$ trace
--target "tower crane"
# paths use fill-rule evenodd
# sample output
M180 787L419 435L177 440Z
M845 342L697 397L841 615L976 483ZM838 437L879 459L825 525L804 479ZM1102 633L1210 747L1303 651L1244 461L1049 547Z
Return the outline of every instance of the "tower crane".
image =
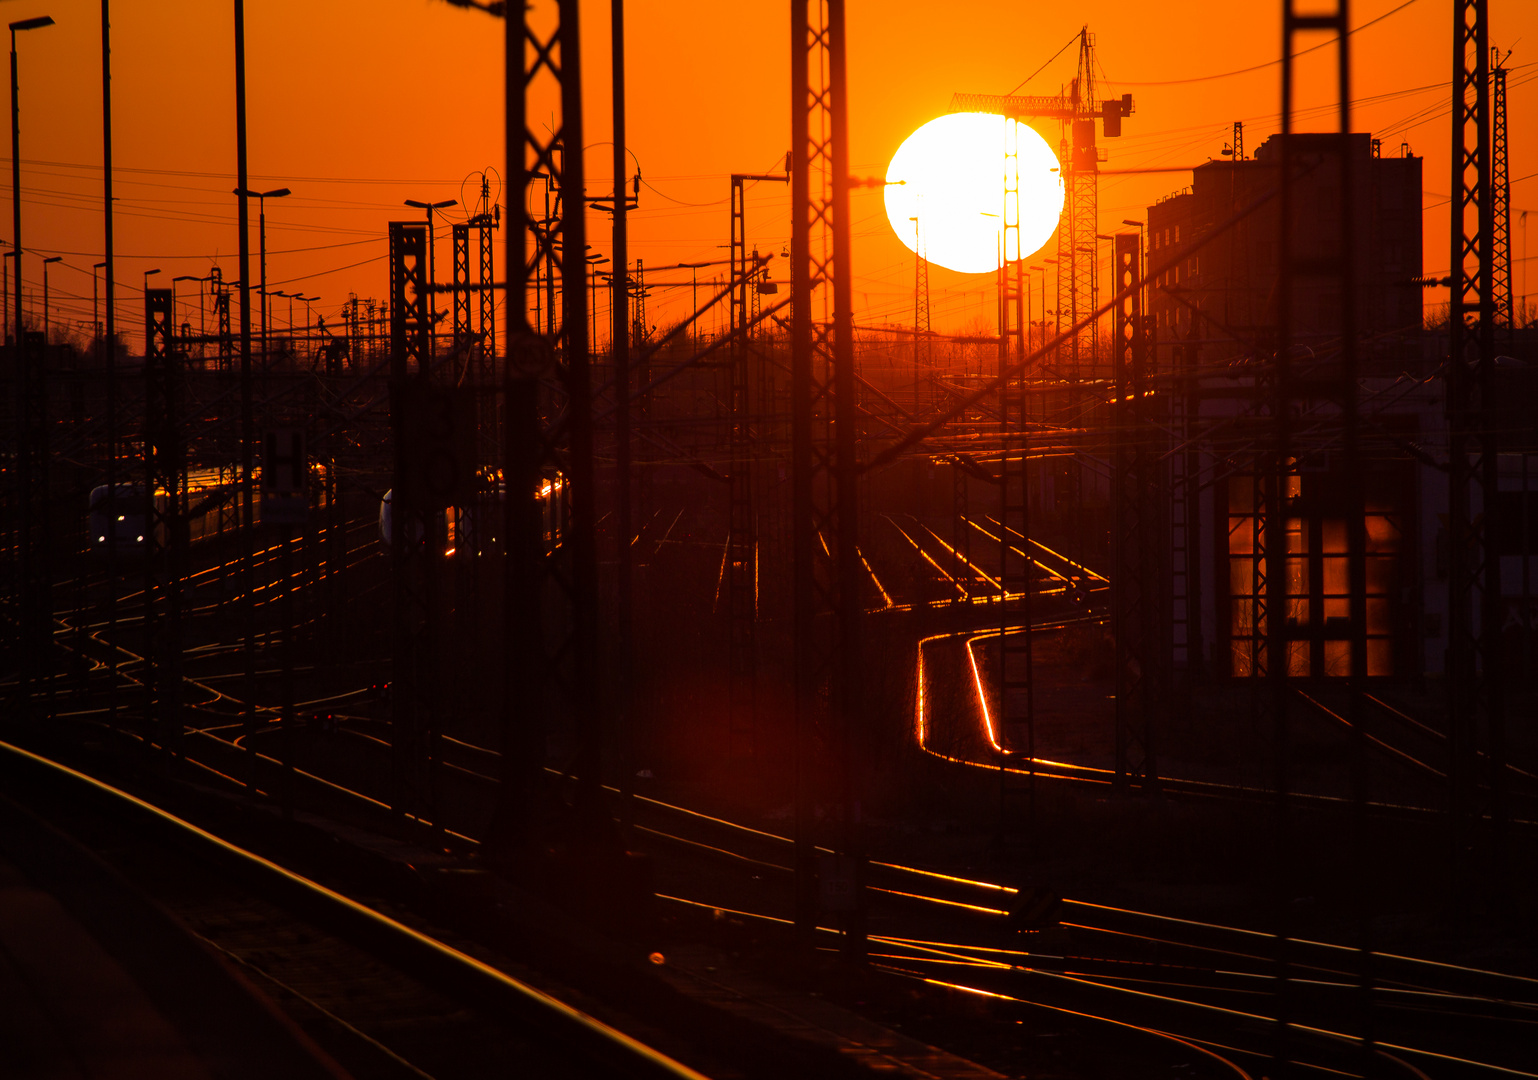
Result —
M1085 27L1080 30L1077 74L1067 90L1056 95L1005 96L957 93L951 101L950 112L982 112L1000 114L1015 120L1059 120L1061 127L1059 158L1065 189L1065 200L1058 232L1058 307L1060 323L1072 325L1095 307L1096 289L1095 254L1099 164L1106 154L1096 145L1096 120L1100 122L1105 138L1120 137L1122 119L1133 114L1132 95L1097 100L1094 76L1094 35ZM1093 332L1076 334L1070 343L1066 366L1071 379L1077 380L1082 363L1096 359ZM1004 250L1017 252L1017 259L1028 255L1018 248L1018 215L1006 215ZM1024 327L1024 319L1015 312L1008 312L1003 326ZM1020 298L1013 295L1012 302L1018 306ZM1012 247L1010 230L1016 233Z

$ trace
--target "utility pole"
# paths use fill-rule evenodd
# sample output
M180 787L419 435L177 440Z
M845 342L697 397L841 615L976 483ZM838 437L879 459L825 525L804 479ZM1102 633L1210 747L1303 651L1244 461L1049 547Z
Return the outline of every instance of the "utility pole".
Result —
M632 602L630 378L627 322L629 307L627 205L626 191L628 174L625 65L624 0L611 0L611 22L613 185L611 352L614 368L616 411L616 545L617 577L615 717L620 761L621 822L628 827L635 751L634 734L631 728L632 636Z
M244 0L234 0L236 137L237 151L237 189L240 310L241 512L241 562L240 587L246 668L243 726L243 745L248 749L246 783L255 786L258 757L256 745L256 665L254 573L255 533L253 494L254 449L255 445L250 301L249 192L246 115Z
M52 17L40 16L10 23L11 120L13 253L16 269L14 362L19 371L17 482L20 526L18 538L22 641L20 692L22 696L20 716L32 718L34 684L51 667L52 637L49 628L52 616L51 577L49 570L47 376L45 350L34 356L24 325L22 309L23 274L22 195L20 172L19 81L16 33L54 25Z
M94 269L104 269L105 328L98 324L97 333L105 371L106 419L105 484L111 498L116 498L117 400L117 383L115 341L115 269L111 87L110 0L101 0L101 25L103 176L104 261ZM117 700L117 650L108 649L108 724L115 723ZM114 640L117 617L117 589L109 588L107 595L107 640ZM109 581L116 581L116 544L108 544L106 555L106 574Z

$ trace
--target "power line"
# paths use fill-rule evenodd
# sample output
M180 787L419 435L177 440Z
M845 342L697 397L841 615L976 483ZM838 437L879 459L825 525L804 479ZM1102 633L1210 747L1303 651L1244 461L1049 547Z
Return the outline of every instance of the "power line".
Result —
M1007 94L1006 97L1011 96L1017 92L1043 71L1065 51L1079 40L1079 36L1076 32L1051 58Z
M1278 58L1252 66L1223 73L1172 80L1150 81L1108 80L1118 85L1133 86L1165 86L1189 84L1222 79L1262 70L1280 64L1283 58ZM1385 13L1349 31L1346 36L1353 35L1413 5L1419 0L1405 0L1405 2ZM1341 39L1337 36L1326 41L1291 54L1293 58L1305 55L1334 44Z

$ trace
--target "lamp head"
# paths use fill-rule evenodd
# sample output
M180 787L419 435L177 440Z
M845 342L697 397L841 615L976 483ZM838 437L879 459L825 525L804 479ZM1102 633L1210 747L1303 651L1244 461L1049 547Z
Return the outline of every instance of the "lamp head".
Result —
M162 272L158 267L154 269L146 270L143 276L146 278L150 276L156 275Z
M45 266L52 263L58 262L62 260L62 256L55 256L51 257L48 257L43 260Z
M55 25L55 21L47 15L12 22L8 24L10 31L15 32L35 29Z

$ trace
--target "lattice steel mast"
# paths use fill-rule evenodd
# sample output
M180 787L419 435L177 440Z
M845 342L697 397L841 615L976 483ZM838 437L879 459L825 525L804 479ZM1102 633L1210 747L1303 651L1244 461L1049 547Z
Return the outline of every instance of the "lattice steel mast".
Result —
M860 766L853 748L861 733L859 554L857 550L857 427L851 298L847 89L844 0L791 0L792 240L792 516L796 737L796 927L806 941L815 930L819 905L842 916L846 954L864 956L863 842L856 812ZM813 732L820 727L834 755L838 790L829 801L840 808L834 855L823 858L818 872L813 833Z
M1498 444L1491 420L1495 323L1495 201L1492 197L1488 0L1454 0L1451 251L1452 255L1446 404L1449 429L1449 587L1448 698L1452 844L1450 873L1455 894L1465 898L1484 812L1479 804L1481 732L1487 741L1489 807L1494 857L1499 860L1505 824L1505 761L1501 657L1500 560L1493 552L1498 506Z
M603 805L600 769L600 678L592 411L587 331L583 153L583 125L578 0L559 0L557 25L546 31L525 7L520 18L505 18L508 232L506 244L507 350L503 384L504 581L504 768L492 844L504 853L531 843L533 799L540 784L546 723L552 711L572 728L577 748L572 770L579 779L575 835L588 846L606 847L613 834ZM530 280L535 261L560 265L563 297L560 324L544 335L529 325ZM546 551L537 494L559 482L568 508L560 544ZM549 216L538 223L529 216L530 186L538 173L551 178L559 196ZM531 86L559 92L560 120L552 129L542 108L531 124L529 102Z

